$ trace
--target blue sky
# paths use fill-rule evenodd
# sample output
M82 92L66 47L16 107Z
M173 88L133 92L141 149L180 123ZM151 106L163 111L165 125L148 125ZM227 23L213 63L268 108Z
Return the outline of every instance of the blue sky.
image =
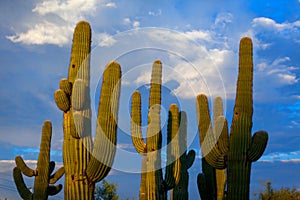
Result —
M166 122L166 113L170 103L176 102L188 115L189 148L197 150L197 158L191 170L190 191L191 199L199 199L195 178L201 171L198 134L196 125L195 96L201 92L209 95L210 103L217 94L223 98L227 117L230 123L234 104L235 86L237 77L238 47L240 37L251 36L254 46L254 101L253 132L262 129L269 132L269 142L263 157L253 165L251 188L251 192L259 191L263 182L271 180L276 187L286 186L300 188L299 178L300 160L300 87L299 83L300 73L300 0L228 1L145 1L65 0L34 0L30 1L12 0L2 0L0 4L0 62L1 66L0 103L0 197L18 198L11 174L15 155L21 155L34 167L37 157L43 121L49 119L53 122L52 158L61 165L62 129L62 113L56 108L53 98L54 91L58 88L59 80L67 75L73 29L78 21L85 20L90 22L92 29L92 95L97 96L98 84L105 64L114 58L121 64L123 72L119 118L118 151L112 171L108 179L114 182L118 182L121 199L128 197L138 197L139 177L137 173L141 165L140 156L136 154L131 142L129 126L129 114L130 96L136 88L141 88L147 96L147 85L150 77L151 64L156 58L163 61L163 81L165 90L163 96L162 123ZM129 187L126 183L129 178L133 182ZM143 106L147 107L145 95ZM33 181L25 179L29 185Z

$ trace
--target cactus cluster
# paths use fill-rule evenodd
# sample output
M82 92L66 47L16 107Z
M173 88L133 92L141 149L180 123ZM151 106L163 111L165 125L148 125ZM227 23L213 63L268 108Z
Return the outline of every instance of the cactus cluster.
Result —
M183 178L181 184L179 181L182 176L188 179L187 169L193 162L194 157L191 152L188 156L185 154L180 156L182 151L181 148L182 139L181 135L186 133L185 126L186 128L186 119L185 114L180 114L177 104L170 105L168 118L167 139L167 163L165 177L164 179L161 167L161 152L162 144L161 121L160 115L161 101L161 88L162 66L161 61L157 60L153 63L150 87L150 92L148 114L148 126L146 136L146 142L143 138L141 128L141 97L139 91L135 91L132 96L131 113L131 121L132 141L137 152L143 156L142 161L142 168L140 189L140 193L139 195L140 199L151 200L163 200L167 199L167 191L175 188L174 194L177 194L176 186L182 187L178 185L185 183ZM185 159L191 163L183 167L181 160ZM184 172L185 176L181 173ZM181 121L180 118L184 118Z
M200 138L205 138L201 148L204 158L210 166L216 169L227 169L227 199L233 200L238 199L249 199L249 190L251 166L252 163L260 158L266 147L268 138L268 134L264 131L258 131L253 136L251 135L253 107L253 96L252 92L253 80L252 42L250 38L245 37L240 40L239 59L239 72L238 77L235 103L231 127L230 128L230 134L228 140L228 131L226 118L221 114L215 121L215 127L213 132L210 118L207 98L204 94L197 97L197 113L199 126ZM214 132L219 134L215 137Z
M109 172L113 163L116 150L118 109L119 102L121 70L118 63L112 62L107 65L103 74L102 83L98 111L96 134L93 143L91 131L91 116L90 93L89 83L90 81L90 61L91 39L91 29L89 23L82 21L77 24L74 32L68 78L60 80L60 88L55 92L54 97L56 103L59 109L63 111L64 122L63 125L64 132L63 151L63 159L65 170L65 182L64 199L94 199L95 183L101 181Z
M35 170L28 167L24 161L21 156L16 156L15 161L17 166L13 170L13 176L19 195L25 200L44 200L48 199L48 196L53 196L60 192L62 188L61 184L54 186L57 180L59 180L64 174L64 167L59 168L56 173L52 173L55 167L55 162L51 161L50 163L50 151L52 132L52 126L50 121L45 121L42 130L42 136L40 146L40 151L37 162L37 166ZM33 189L33 193L28 189L25 183L23 178L22 173L26 176L30 177L34 176L35 177Z
M14 179L20 196L24 199L47 199L49 195L55 195L62 189L62 185L52 186L63 175L65 175L64 192L64 200L74 199L89 200L94 199L95 183L101 181L110 171L116 151L118 114L121 78L121 69L119 64L114 61L107 64L103 74L98 111L96 133L93 142L91 131L90 68L91 38L91 28L87 22L82 21L77 24L74 32L69 69L67 79L61 79L59 88L53 95L58 108L63 112L63 130L64 134L63 147L63 162L64 166L51 176L55 166L54 161L50 161L50 146L52 131L51 121L45 121L43 126L39 157L36 170L30 169L19 155L15 159L17 167L13 170ZM202 157L202 173L198 175L197 181L201 199L222 200L225 196L225 188L227 188L226 198L231 200L240 199L249 199L249 191L251 164L260 158L267 146L268 134L264 131L259 131L251 136L253 107L252 87L253 83L252 42L250 38L246 37L240 41L239 58L239 70L233 116L229 135L227 120L224 116L222 99L218 97L214 100L213 120L211 120L208 102L208 98L203 94L198 95L196 101L196 107ZM177 104L171 104L169 108L167 131L167 162L165 175L163 178L161 155L162 147L161 108L162 64L160 60L155 60L152 67L148 113L148 125L145 139L142 134L141 97L140 91L136 91L132 94L131 109L131 122L132 142L136 150L142 157L142 165L141 180L139 196L140 200L166 200L169 189L171 191L171 200L188 200L188 185L189 177L188 170L193 164L195 157L195 151L187 151L187 117L185 112L179 110ZM33 192L28 189L24 182L22 174L30 177L35 176Z

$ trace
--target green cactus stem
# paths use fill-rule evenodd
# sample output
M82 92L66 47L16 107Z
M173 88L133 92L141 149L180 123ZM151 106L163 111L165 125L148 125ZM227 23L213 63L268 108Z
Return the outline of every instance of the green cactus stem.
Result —
M187 117L185 112L181 111L180 114L180 120L179 118L180 125L179 130L179 134L180 156L181 170L179 183L177 184L176 185L172 191L171 195L171 199L174 200L184 200L189 199L188 189L189 177L188 169L192 166L195 159L195 155L196 155L194 150L191 150L187 152Z
M163 180L161 165L161 153L162 139L160 123L161 86L162 69L162 65L161 61L157 60L153 62L150 88L150 92L148 114L148 127L146 135L146 143L143 138L141 128L141 99L140 94L137 90L132 94L131 117L131 122L132 140L137 152L143 156L142 165L142 169L147 171L142 171L141 176L140 195L140 199L155 200L163 200L167 199L167 191L173 188L178 184L180 177L180 163L179 136L178 132L179 128L179 113L177 105L173 104L169 107L168 124L168 134L167 141L168 145L167 150L167 164L165 177Z
M52 160L50 163L50 149L52 133L52 126L50 121L45 121L42 130L42 136L40 146L40 152L38 157L37 166L35 170L29 168L23 160L22 157L18 156L15 159L17 167L15 167L13 171L13 175L16 186L19 193L22 198L28 200L44 200L48 199L48 196L53 196L60 192L62 188L62 184L55 186L48 184L55 184L57 180L59 180L64 174L64 167L61 167L57 172L52 175L50 174L54 171L55 164ZM35 177L33 191L33 193L28 189L23 179L22 172L26 176L32 177L33 176Z
M239 59L239 71L237 85L235 106L230 131L228 151L226 153L226 144L224 147L224 138L222 137L224 129L227 129L226 123L226 119L221 115L217 121L217 130L222 130L219 138L214 138L211 129L204 135L206 142L202 145L207 147L201 150L206 153L205 158L210 165L217 169L223 169L227 167L227 198L231 200L240 199L246 200L249 199L249 191L251 167L252 163L260 158L266 147L268 139L268 134L264 131L259 131L252 135L251 136L253 108L253 73L252 42L250 38L245 37L240 40ZM204 122L201 119L201 112L208 119L209 115L207 99L205 95L199 95L197 98L197 109L200 114L199 125L200 132ZM204 127L202 131L205 131Z
M64 200L76 199L87 200L94 199L95 183L101 181L109 172L113 163L116 150L118 113L120 89L121 70L120 65L116 62L112 62L108 63L104 70L100 95L95 140L92 139L91 126L90 74L91 29L88 22L82 21L76 25L73 37L73 41L68 75L68 79L62 79L60 82L60 89L55 92L54 98L58 108L63 111L64 119L63 127L64 129L63 154L63 160L65 168L65 181Z
M197 98L197 114L199 121L199 126L200 142L202 153L202 167L203 175L198 179L202 183L197 183L203 185L202 181L204 180L203 176L205 176L206 188L205 195L201 195L207 199L215 199L222 200L224 196L224 193L226 181L226 170L224 169L226 165L226 161L222 155L227 154L229 142L228 129L227 121L223 115L223 105L221 97L216 97L214 101L213 113L213 117L214 127L211 122L207 96L203 95L199 95ZM212 165L208 164L212 161L218 161ZM221 169L215 169L216 166L217 166ZM200 186L198 184L198 189Z

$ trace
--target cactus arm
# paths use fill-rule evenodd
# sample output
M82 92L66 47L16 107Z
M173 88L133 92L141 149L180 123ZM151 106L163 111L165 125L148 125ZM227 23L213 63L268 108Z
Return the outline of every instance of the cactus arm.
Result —
M58 108L64 112L67 112L70 108L70 101L67 95L63 90L59 89L55 91L54 95L54 99Z
M225 159L218 147L212 127L211 121L209 113L208 101L206 96L202 94L197 96L197 111L198 123L198 127L200 134L200 142L202 154L210 165L218 169L223 169L226 167L225 164Z
M252 137L252 143L250 149L248 151L248 159L252 161L253 162L258 160L262 155L265 150L267 143L268 139L268 135L267 132L263 131L257 131Z
M147 152L145 140L144 142L142 134L141 113L141 96L139 91L135 91L132 96L131 113L131 126L132 138L132 142L135 148L138 153L143 154Z
M189 168L193 165L196 155L196 152L194 150L190 150L186 156L185 163L184 163L188 169Z
M22 172L25 175L29 177L36 176L38 174L37 170L34 170L28 167L21 156L16 156L15 158L15 162L17 166Z
M164 182L167 190L174 188L178 183L180 179L180 171L181 169L179 143L179 113L178 108L176 104L172 104L169 109L167 136L167 165L166 169L165 180Z
M60 184L56 186L48 186L47 191L47 192L49 196L53 196L59 193L62 189L62 185Z
M119 64L115 62L112 62L107 65L103 75L103 79L99 105L98 112L98 120L94 145L92 156L90 161L87 167L87 175L92 182L97 182L103 179L109 172L113 162L116 149L116 140L118 113L118 106L119 104L121 69Z
M32 200L33 196L29 189L27 187L22 176L21 171L18 167L15 167L13 170L13 175L14 181L16 185L18 192L23 199L26 200Z
M64 167L62 167L58 169L55 173L50 176L49 184L54 184L63 176L65 172Z
M26 200L32 200L33 198L33 196L31 192L27 187L24 181L22 174L21 175L21 170L17 167L16 166L13 170L13 175L14 181L16 185L18 192L23 199Z

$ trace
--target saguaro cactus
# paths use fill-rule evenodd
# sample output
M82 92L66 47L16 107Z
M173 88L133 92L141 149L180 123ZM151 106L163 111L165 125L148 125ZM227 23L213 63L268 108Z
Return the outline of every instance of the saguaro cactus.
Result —
M60 83L60 89L55 92L54 97L57 105L64 113L64 121L63 125L64 129L63 156L63 160L65 168L65 199L94 199L94 195L95 183L101 181L109 172L113 163L116 149L118 109L119 103L120 85L121 71L120 66L117 62L112 62L107 65L103 74L98 113L95 139L93 144L91 132L91 116L90 93L89 85L90 79L90 61L91 29L89 23L82 21L77 24L74 32L70 64L69 68L68 79L62 79Z
M217 145L219 150L222 154L226 154L228 150L229 141L227 121L223 115L223 105L221 97L216 97L214 101L213 112L214 113L213 118L214 126L212 125L208 108L208 104L207 97L203 95L199 95L197 98L198 104L198 113L199 123L199 128L200 143L202 150L202 169L203 173L198 175L197 179L199 192L202 199L206 199L211 200L215 199L222 200L224 196L224 192L226 181L226 173L225 169L216 169L208 163L206 159L211 158L206 155L211 152L213 146L216 138L219 140Z
M188 191L188 187L189 177L188 169L192 166L195 159L195 151L191 150L187 152L187 117L185 112L181 111L180 114L180 120L179 118L180 126L179 131L179 135L180 155L181 153L180 159L181 167L180 178L179 182L174 188L172 191L171 199L174 200L185 200L189 199Z
M132 118L131 122L132 140L137 152L143 156L142 165L141 181L140 190L140 199L151 200L163 200L167 199L167 191L173 188L178 184L180 177L180 163L179 136L178 132L179 128L179 113L177 105L173 104L169 107L168 126L167 166L166 169L165 179L163 179L161 165L161 157L162 137L160 123L161 86L162 66L161 61L157 60L153 63L150 89L150 93L148 113L148 127L146 135L146 143L143 138L141 128L141 97L139 91L135 91L132 96L131 117Z
M227 182L228 194L227 198L231 200L240 199L246 200L249 199L249 190L251 166L252 163L260 158L266 147L268 138L268 134L264 131L258 131L251 137L253 106L252 88L253 84L253 72L252 49L252 42L250 38L245 37L240 40L239 59L239 71L237 85L236 98L230 133L229 144L229 148L227 152L222 152L221 147L222 142L222 137L217 140L211 132L211 131L204 132L204 136L206 141L204 150L206 155L205 158L210 165L218 169L223 169L227 167ZM199 121L199 126L201 126L201 118L209 118L207 99L205 95L199 95L197 98L197 107L200 118ZM220 117L220 122L218 126L221 129L226 129L224 117Z
M15 160L17 167L14 168L13 173L14 180L18 191L21 197L26 200L44 200L48 199L48 196L53 196L60 192L63 186L60 184L56 186L48 184L55 184L60 178L64 173L64 167L61 167L55 174L51 175L55 167L55 162L51 161L50 163L50 151L52 131L52 126L50 121L45 121L42 130L42 136L40 146L40 152L38 157L37 166L35 170L29 168L20 156L16 156ZM21 173L29 177L35 176L33 192L28 189L24 181Z

